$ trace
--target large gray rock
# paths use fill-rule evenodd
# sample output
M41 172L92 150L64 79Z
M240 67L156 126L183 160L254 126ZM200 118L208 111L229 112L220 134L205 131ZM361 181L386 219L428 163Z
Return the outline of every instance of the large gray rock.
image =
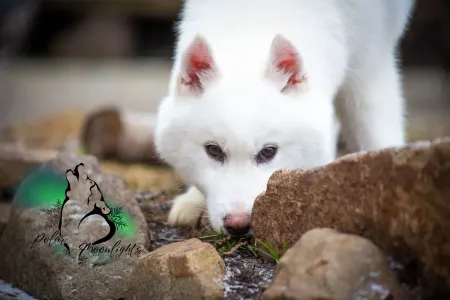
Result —
M148 231L145 220L134 197L134 193L127 189L125 182L117 176L102 173L95 157L63 153L26 178L17 192L9 221L0 241L0 278L24 290L34 297L41 299L119 299L126 296L126 284L139 256L147 252L149 244ZM61 228L58 227L61 218Z
M266 300L290 299L294 300L313 299L364 299L369 300L408 299L408 293L401 287L392 271L388 267L388 262L381 250L368 240L355 235L341 234L333 230L325 228L326 229L314 229L304 234L300 240L291 248L285 254L277 265L273 281L261 299Z

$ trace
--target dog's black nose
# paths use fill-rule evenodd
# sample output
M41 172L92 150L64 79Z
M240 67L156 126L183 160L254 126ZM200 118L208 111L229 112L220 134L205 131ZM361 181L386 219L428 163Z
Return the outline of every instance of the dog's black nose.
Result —
M247 235L250 231L250 226L244 227L235 227L237 228L225 226L226 231L231 235L234 236L243 236Z

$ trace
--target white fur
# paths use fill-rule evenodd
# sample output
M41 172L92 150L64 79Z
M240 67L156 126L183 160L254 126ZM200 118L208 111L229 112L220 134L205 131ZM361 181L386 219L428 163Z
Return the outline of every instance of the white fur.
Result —
M174 226L178 224L187 225L191 225L196 224L204 208L205 199L202 193L196 188L193 186L188 189L188 191L183 194L176 197L168 219L168 224L172 225Z
M339 125L353 151L368 150L401 145L405 142L404 105L400 75L396 65L396 46L406 27L414 0L266 0L187 0L184 4L168 96L161 102L155 132L156 146L161 157L175 168L188 184L193 186L186 194L178 197L169 217L171 225L193 225L206 206L212 226L218 231L222 229L224 215L243 210L250 214L255 197L265 189L268 179L275 170L282 168L310 168L332 162L336 156L336 142ZM301 57L302 70L307 76L306 87L281 94L280 89L285 82L270 70L270 49L276 35L281 35L293 44ZM189 46L198 34L205 39L210 48L217 70L204 76L205 90L196 93L183 90L180 80L184 70L184 57ZM252 158L265 143L276 143L279 147L277 155L270 163L257 165ZM205 152L203 144L208 141L216 141L227 151L228 160L223 164L214 161Z

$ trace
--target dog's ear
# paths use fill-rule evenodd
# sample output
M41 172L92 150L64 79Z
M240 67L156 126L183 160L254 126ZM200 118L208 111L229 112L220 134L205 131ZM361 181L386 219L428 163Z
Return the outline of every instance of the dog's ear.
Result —
M205 39L201 36L197 35L185 51L181 63L181 68L177 85L178 85L177 90L178 96L197 96L202 94L206 85L217 75L217 71L213 57L209 46Z
M265 74L266 78L274 82L281 92L285 93L293 91L304 91L306 84L306 76L304 73L303 65L301 56L294 45L282 35L279 34L274 37L270 47L269 58L267 65Z

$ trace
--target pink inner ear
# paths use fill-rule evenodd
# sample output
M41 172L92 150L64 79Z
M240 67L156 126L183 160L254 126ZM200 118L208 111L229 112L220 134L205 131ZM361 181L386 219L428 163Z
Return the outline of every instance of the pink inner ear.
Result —
M288 40L281 35L277 35L274 39L272 43L272 65L278 72L288 76L288 79L285 86L282 91L284 91L294 86L299 83L303 82L304 78L302 72L301 58L296 49L294 45Z
M200 37L196 37L192 44L188 50L186 60L185 71L188 78L182 78L181 83L192 87L201 89L202 85L200 77L201 74L206 72L212 70L214 64L208 47L204 41Z
M300 71L300 66L298 54L294 50L290 48L281 49L277 56L278 56L276 65L277 69L285 74L290 74L286 87L289 87L301 82L298 78Z

